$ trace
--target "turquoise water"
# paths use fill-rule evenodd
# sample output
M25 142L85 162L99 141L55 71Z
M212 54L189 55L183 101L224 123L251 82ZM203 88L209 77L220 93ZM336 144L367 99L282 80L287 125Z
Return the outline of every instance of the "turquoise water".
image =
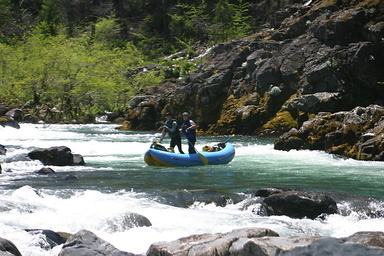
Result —
M0 177L1 184L2 206L0 212L0 236L12 240L27 255L58 255L59 247L47 251L41 250L35 242L36 237L26 237L22 230L26 228L43 228L73 233L83 229L91 230L120 249L136 253L144 253L151 243L162 240L172 240L191 234L210 232L227 232L236 228L253 226L271 228L283 235L323 235L342 236L365 230L384 231L383 219L362 218L350 204L356 200L368 203L362 207L369 207L376 211L383 211L384 162L365 162L341 158L318 151L278 151L273 149L273 139L245 136L236 136L230 141L236 148L236 157L229 165L189 167L149 167L143 160L143 155L153 141L160 137L160 132L136 132L115 130L116 125L106 124L80 125L44 125L22 124L20 130L0 127L0 143L8 149L7 156L0 156L3 172ZM265 217L255 215L252 211L257 205L245 192L262 187L272 187L295 188L325 192L339 199L338 205L342 212L331 216L325 221L296 220L283 216ZM56 171L51 175L37 175L36 171L43 167L39 161L30 161L25 154L36 148L47 148L53 146L67 146L76 154L81 154L86 162L84 166L51 167ZM114 230L109 223L116 221L127 211L139 213L147 217L154 226L130 229ZM199 136L196 148L227 140L228 136ZM212 204L210 200L224 195L237 200L223 207ZM126 245L127 239L136 239L135 244ZM68 175L74 175L76 179L65 180ZM163 142L167 147L169 142L166 138ZM185 140L182 147L188 148ZM43 213L46 219L40 218Z

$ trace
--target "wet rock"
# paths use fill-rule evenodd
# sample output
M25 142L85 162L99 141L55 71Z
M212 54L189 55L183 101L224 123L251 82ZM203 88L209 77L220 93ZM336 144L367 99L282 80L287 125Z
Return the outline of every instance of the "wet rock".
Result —
M39 171L37 171L38 174L45 175L53 173L55 173L55 172L52 168L46 167L41 168Z
M39 241L40 247L46 250L52 249L54 247L58 245L60 245L66 242L67 238L62 236L58 233L55 232L51 230L39 229L26 229L27 232L34 235L39 236Z
M256 254L252 246L247 243L250 239L268 236L279 236L276 232L268 229L250 228L245 229L238 229L228 233L208 234L194 235L176 240L171 242L161 242L152 244L148 250L146 256L162 255L228 255L264 255L262 254ZM248 253L253 252L253 254Z
M152 226L152 225L149 219L142 215L136 213L130 212L126 213L125 213L121 216L112 219L108 221L107 220L108 229L112 232L122 232L129 229L137 227L147 227Z
M2 238L0 238L0 249L1 255L5 255L22 256L20 252L16 246L10 241L6 239Z
M5 155L7 151L5 147L6 146L4 146L0 144L0 155Z
M82 230L71 236L66 242L63 246L59 254L57 255L62 256L80 255L85 256L96 256L94 255L103 256L135 256L135 254L130 253L121 251L116 248L112 245L106 241L100 238L93 233L86 230Z
M17 121L15 121L12 117L8 116L0 116L0 126L6 127L7 126L12 127L18 129L20 128L20 126Z
M337 204L333 199L326 195L320 193L291 190L282 190L269 188L259 190L254 194L267 197L262 201L262 208L257 212L265 212L267 216L276 215L285 215L294 218L307 218L314 219L323 214L332 214L337 213Z
M60 146L58 147L53 147L46 149L38 149L31 151L28 155L29 158L35 160L39 160L45 165L65 166L70 165L82 165L86 163L84 161L81 155L75 155L71 153L71 149L65 146Z

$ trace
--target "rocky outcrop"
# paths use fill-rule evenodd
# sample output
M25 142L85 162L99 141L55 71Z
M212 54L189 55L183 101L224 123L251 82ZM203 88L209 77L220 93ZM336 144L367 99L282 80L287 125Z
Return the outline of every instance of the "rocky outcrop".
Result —
M338 212L336 202L330 197L321 193L293 190L286 190L274 188L263 188L265 189L260 189L255 192L255 196L265 197L262 202L260 208L256 210L257 214L269 216L276 215L285 215L294 218L305 218L314 219L325 214L333 214Z
M255 255L266 256L285 255L289 256L308 255L328 255L332 256L345 255L384 255L383 248L380 243L384 242L384 233L376 231L373 235L377 240L369 239L372 235L372 232L362 232L346 238L318 237L280 237L274 231L266 229L248 228L221 234L209 234L195 235L183 238L170 242L161 242L152 244L147 252L146 256L159 255L203 255L207 256L228 255Z
M255 35L217 45L205 55L206 61L198 65L197 70L189 73L185 79L168 81L142 90L129 102L131 107L126 116L124 129L157 130L161 125L164 113L170 111L178 118L184 110L192 113L192 117L198 124L200 131L211 134L281 135L293 128L299 129L303 123L321 112L335 113L342 111L349 111L359 106L366 107L372 104L383 106L384 85L384 27L382 19L384 15L384 2L380 1L319 1L294 1L284 2L284 8L271 12L272 5L263 0L263 5L268 6L269 17L260 31Z
M294 127L298 129L303 122L319 112L334 112L351 109L357 106L367 106L372 103L384 105L380 95L384 95L384 75L382 71L384 67L384 27L382 19L384 12L384 2L372 1L354 1L350 2L332 1L308 1L305 5L299 1L294 2L275 12L266 22L263 29L253 36L220 44L211 49L205 57L207 61L201 64L183 80L168 80L163 83L143 90L129 102L131 107L127 114L128 129L138 129L149 130L158 128L165 112L170 111L177 116L184 111L191 112L201 131L211 133L232 133L262 135L283 133Z
M60 250L59 256L70 256L74 255L93 256L97 255L100 256L134 256L135 254L130 253L121 251L116 248L112 245L106 241L98 237L93 233L86 230L82 230L75 234L70 237L63 246L61 252Z
M241 229L226 233L193 235L188 237L182 238L172 242L160 242L151 245L146 254L147 256L152 255L248 255L246 254L242 254L244 249L247 251L251 252L252 250L251 246L246 243L254 238L269 236L278 236L277 232L267 229L257 229L249 228L247 229Z
M300 129L293 129L279 137L274 144L275 149L284 150L299 149L324 150L334 154L338 154L360 160L371 160L384 161L384 137L382 136L384 129L384 107L376 105L371 105L367 107L357 107L350 111L342 111L333 113L325 112L319 113L313 118L305 122Z
M61 146L57 147L53 147L46 149L38 149L31 151L28 155L29 158L35 160L39 160L45 165L65 166L70 165L83 165L85 164L84 160L82 156L78 154L72 154L71 149L65 146Z

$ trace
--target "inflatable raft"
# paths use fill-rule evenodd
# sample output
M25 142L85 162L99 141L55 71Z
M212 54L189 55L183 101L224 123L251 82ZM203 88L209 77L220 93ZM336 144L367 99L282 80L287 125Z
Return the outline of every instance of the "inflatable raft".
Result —
M235 150L233 145L229 143L224 143L225 147L219 150L214 152L204 151L200 151L195 154L182 154L170 152L165 150L157 149L152 145L150 149L146 152L144 156L144 160L149 166L154 166L184 167L206 165L204 164L213 165L226 164L230 163L233 159L235 155Z

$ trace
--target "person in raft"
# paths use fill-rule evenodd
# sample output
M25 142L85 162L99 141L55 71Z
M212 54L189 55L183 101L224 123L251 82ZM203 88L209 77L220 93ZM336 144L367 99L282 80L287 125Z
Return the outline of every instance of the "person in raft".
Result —
M188 112L184 112L182 115L184 121L181 127L181 130L182 132L186 137L189 142L188 144L189 146L189 150L188 150L190 154L195 154L196 152L194 148L194 146L196 142L196 127L197 127L194 121L189 118L189 114Z
M168 112L165 116L166 117L166 121L164 126L163 127L162 135L161 136L159 142L161 143L165 135L168 133L169 136L171 140L170 142L170 146L172 149L176 146L178 147L179 153L184 154L181 143L181 137L178 126L178 123L176 119L173 119L172 114Z

